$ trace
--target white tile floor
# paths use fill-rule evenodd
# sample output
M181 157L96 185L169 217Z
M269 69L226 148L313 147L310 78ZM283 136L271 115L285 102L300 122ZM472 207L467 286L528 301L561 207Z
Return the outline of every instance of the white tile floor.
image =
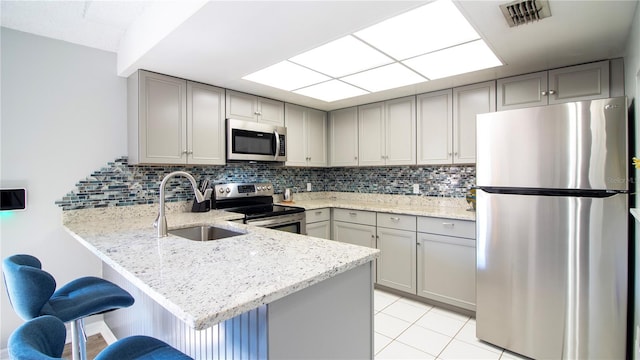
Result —
M375 359L440 359L444 360L453 359L509 359L520 360L526 358L480 341L475 336L475 319L376 289L374 293L374 308L375 312L374 325L374 345Z

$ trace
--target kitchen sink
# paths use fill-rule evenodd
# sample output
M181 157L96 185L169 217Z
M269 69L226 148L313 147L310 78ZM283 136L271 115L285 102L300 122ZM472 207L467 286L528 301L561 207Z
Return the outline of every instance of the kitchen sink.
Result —
M235 236L244 235L244 233L239 232L217 227L213 226L205 225L200 226L195 226L170 230L167 232L170 234L182 237L188 239L196 241L204 241L217 240L221 239Z

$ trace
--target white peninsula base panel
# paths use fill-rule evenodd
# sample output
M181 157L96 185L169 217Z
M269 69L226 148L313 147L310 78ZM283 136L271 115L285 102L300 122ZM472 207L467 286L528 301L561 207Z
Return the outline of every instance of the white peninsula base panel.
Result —
M103 277L114 282L130 292L135 299L134 306L104 314L105 321L117 338L135 335L146 335L158 338L196 359L315 359L346 358L373 359L373 291L372 262L360 266L314 285L203 330L196 330L188 326L109 266L103 264Z

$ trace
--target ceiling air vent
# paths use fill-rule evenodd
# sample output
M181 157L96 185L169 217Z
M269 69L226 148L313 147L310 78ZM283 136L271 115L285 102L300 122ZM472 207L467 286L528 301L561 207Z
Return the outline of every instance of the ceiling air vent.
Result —
M517 1L500 5L503 14L510 27L512 27L524 24L542 19L551 16L549 5L547 0L525 0L523 1Z

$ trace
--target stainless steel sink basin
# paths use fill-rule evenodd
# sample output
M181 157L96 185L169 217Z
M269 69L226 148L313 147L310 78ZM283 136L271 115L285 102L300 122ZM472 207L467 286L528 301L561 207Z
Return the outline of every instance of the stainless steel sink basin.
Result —
M168 233L188 239L196 241L204 241L217 240L221 239L235 236L244 235L244 233L234 231L212 226L206 225L201 226L195 226L171 230L168 231Z

